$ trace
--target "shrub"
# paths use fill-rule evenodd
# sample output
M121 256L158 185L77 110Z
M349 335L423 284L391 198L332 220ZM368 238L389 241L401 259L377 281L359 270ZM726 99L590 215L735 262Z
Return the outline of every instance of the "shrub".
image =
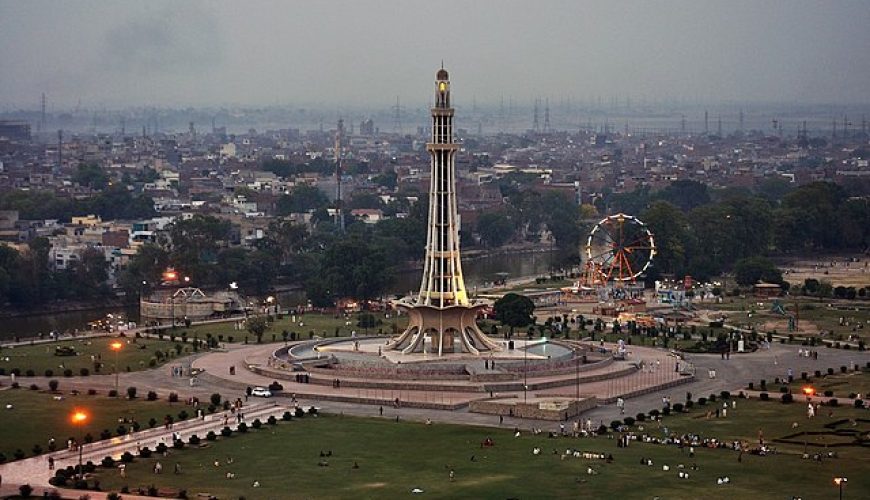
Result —
M832 397L834 393L833 392L832 390L825 390L823 394L824 394L825 397Z
M81 376L89 376L90 372L88 368L84 367L82 367L79 372Z
M786 393L781 396L781 402L785 404L793 402L793 395L790 393Z
M187 410L181 410L183 411L179 412L178 417L179 421L183 421L189 418L189 414L185 411Z
M29 369L25 371L25 376L29 377L33 377L35 376L35 372L33 369Z
M630 417L625 417L623 420L626 426L633 426L635 422L635 419L629 416Z
M92 443L94 440L93 436L89 433L86 433L83 438L85 443L88 444Z
M221 395L217 393L214 393L210 395L210 403L216 406L220 405L222 399Z
M760 400L764 401L768 401L769 399L769 394L765 392L761 392L763 393L760 393Z
M828 368L827 371L828 375L833 375L834 373L834 369L832 368Z
M864 408L865 403L864 401L860 399L856 399L854 402L854 406L856 409L860 409Z
M290 411L285 411L282 416L282 420L287 421L288 421L292 420L292 415Z
M703 397L701 397L698 399L698 403L701 407L702 406L706 405L707 401L707 398Z
M598 435L603 435L607 433L607 427L603 425L600 425L596 432L597 432Z
M840 367L841 373L847 373L848 369L846 366L842 366Z
M87 394L92 396L97 394L97 391L94 389L88 389Z
M303 409L297 407L294 412L294 416L298 418L300 418L304 417L305 413Z
M28 484L24 484L20 486L19 485L19 490L20 496L24 498L28 498L32 495L33 491L33 488Z
M643 413L638 413L635 417L636 421L639 422L644 422L646 419L646 415Z
M668 406L662 408L662 415L667 416L669 416L671 413L671 407L666 407Z
M109 500L121 500L121 496L117 493L113 492L108 494L107 493L106 499Z
M808 380L808 373L806 372L801 372L801 379L805 381Z
M24 451L19 448L13 453L13 458L16 460L21 460L25 458L25 454Z
M782 393L788 393L789 391L787 386L780 386L779 388L779 392Z
M102 466L106 468L110 468L114 467L115 463L114 459L110 456L105 456L107 457L104 457L101 463Z
M238 432L245 433L248 431L248 427L246 423L244 422L242 422L238 424L237 429Z
M213 412L214 414L217 409L217 408L215 405L209 404L207 408L208 413L212 414Z
M231 428L229 426L225 426L221 431L221 435L225 437L229 437L232 433L233 432Z
M116 430L118 436L123 436L127 434L128 433L128 429L124 426L123 425L119 425Z
M49 381L49 389L54 392L55 391L56 391L59 385L59 384L58 380L54 379L53 379Z
M731 395L729 391L725 390L724 390L720 392L720 397L723 399L730 399Z
M144 447L139 450L139 456L142 458L148 458L152 455L152 451L147 447Z
M256 418L252 423L252 427L255 429L259 429L262 427L262 423L259 418Z
M39 386L36 384L31 384L29 387L29 389L33 391L37 391L39 390Z
M685 403L685 407L687 410L692 408L694 404L695 403L691 400L687 400Z
M151 417L148 421L149 428L153 428L156 426L157 422L157 420L153 417Z
M272 415L267 419L267 423L270 425L275 425L277 422L277 420L274 415Z
M658 409L654 409L649 411L649 415L652 417L657 417L660 415L660 411Z
M622 421L618 420L614 420L610 423L610 427L614 430L616 431L617 430L622 426Z
M754 384L753 382L749 382L748 385L748 390L754 390Z
M112 397L113 398L118 396L118 392L116 390L112 389L108 391L108 397Z
M153 401L157 400L157 393L154 391L149 391L147 394L147 398L145 398L149 401Z
M134 460L134 456L129 451L125 452L121 455L121 461L125 463L129 463L133 461Z
M838 400L836 398L832 398L828 400L828 405L833 407L837 407L839 404Z
M108 429L104 429L101 433L100 436L101 440L105 440L111 438L111 433Z
M132 386L127 388L126 392L128 397L128 399L135 399L137 394L137 388Z
M275 392L282 391L283 389L283 385L276 381L273 381L268 387L270 391Z
M173 441L173 448L178 449L183 449L185 445L185 444L182 439L178 439Z
M43 449L42 449L41 445L37 444L33 446L32 450L34 457L43 453Z
M52 377L54 374L53 370L49 369L46 369L44 373L44 376L47 377Z
M156 446L155 451L160 454L164 454L168 449L168 447L165 443L161 442Z
M64 377L71 377L73 376L73 372L72 369L66 368L68 369L64 369L63 374Z
M191 435L188 441L189 444L194 445L199 445L201 441L199 437L195 434Z
M216 439L216 435L214 431L209 431L206 435L206 439L209 441L215 441Z
M677 403L672 406L674 412L680 413L682 412L684 407L682 403Z
M814 377L819 378L822 376L822 372L819 370L815 370L814 373Z
M168 397L168 401L171 403L176 403L179 401L179 397L177 393L171 391Z

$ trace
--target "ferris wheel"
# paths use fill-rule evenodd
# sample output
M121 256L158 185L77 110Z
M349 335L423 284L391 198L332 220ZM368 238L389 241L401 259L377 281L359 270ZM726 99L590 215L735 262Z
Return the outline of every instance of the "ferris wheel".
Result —
M604 218L595 225L590 232L585 247L585 254L587 262L598 266L603 276L603 281L628 282L632 283L649 268L656 253L653 234L644 223L635 217L623 213L619 213Z

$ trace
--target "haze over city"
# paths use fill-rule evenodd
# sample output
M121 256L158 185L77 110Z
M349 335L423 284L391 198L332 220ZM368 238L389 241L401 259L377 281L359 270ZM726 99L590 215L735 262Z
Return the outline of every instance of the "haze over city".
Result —
M462 88L461 102L496 106L502 96L524 106L537 97L590 102L617 98L649 103L658 101L820 103L867 103L870 98L869 7L865 1L738 1L494 2L272 2L215 2L5 1L0 2L0 65L3 69L0 104L5 109L37 109L41 92L47 93L50 111L74 107L183 106L306 104L327 106L391 105L398 95L403 102L424 105L420 90L430 84L432 66L444 61L456 75L454 84Z

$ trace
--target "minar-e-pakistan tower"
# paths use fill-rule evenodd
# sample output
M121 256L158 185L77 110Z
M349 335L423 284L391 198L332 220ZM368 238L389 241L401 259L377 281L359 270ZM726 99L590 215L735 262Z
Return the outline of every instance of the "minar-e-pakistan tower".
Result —
M431 172L425 265L419 293L415 299L410 297L396 303L409 314L409 327L388 346L406 353L426 351L440 355L445 353L464 352L473 354L502 349L499 345L480 331L475 322L478 311L487 304L469 301L462 274L455 179L455 156L459 146L453 142L453 123L454 111L450 103L450 85L448 72L442 67L436 74L435 106L431 109L432 123L432 139L426 146L431 158Z

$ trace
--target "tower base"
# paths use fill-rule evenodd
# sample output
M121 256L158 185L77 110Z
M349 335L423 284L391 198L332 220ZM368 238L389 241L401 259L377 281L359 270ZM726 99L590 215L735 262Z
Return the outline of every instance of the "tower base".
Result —
M393 304L406 311L409 316L409 324L405 331L388 344L389 349L399 350L404 353L421 352L427 351L433 354L441 355L447 353L463 352L478 355L483 352L500 351L502 347L483 333L477 326L476 319L479 310L487 306L483 304L464 306L452 306L441 308L430 306L417 305L403 300Z

